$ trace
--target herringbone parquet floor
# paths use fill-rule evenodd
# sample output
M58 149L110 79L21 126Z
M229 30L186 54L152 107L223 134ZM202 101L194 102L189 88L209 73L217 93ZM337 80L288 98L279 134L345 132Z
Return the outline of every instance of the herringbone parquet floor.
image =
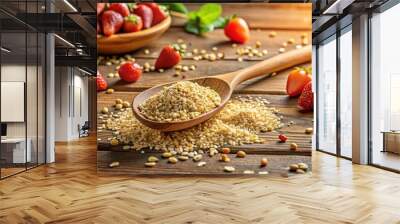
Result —
M306 223L366 223L377 224L400 223L400 175L381 170L373 167L353 165L348 161L317 152L313 156L313 175L299 175L290 178L276 177L238 178L198 178L194 177L172 178L142 178L97 176L96 171L96 150L95 138L89 138L81 141L57 145L57 162L51 165L43 166L19 175L0 181L0 223L119 223L165 223L169 224L190 223L287 223L291 224Z

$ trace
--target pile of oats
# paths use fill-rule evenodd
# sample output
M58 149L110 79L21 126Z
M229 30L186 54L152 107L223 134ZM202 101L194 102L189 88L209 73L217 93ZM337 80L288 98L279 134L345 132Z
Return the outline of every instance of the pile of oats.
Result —
M113 138L108 140L114 140L123 145L129 145L129 148L138 150L147 148L165 151L175 152L179 154L183 152L190 152L198 150L209 150L218 148L227 145L231 146L261 142L257 134L261 131L267 130L269 131L283 127L277 114L278 110L268 107L266 101L259 99L249 99L237 98L229 101L222 111L209 120L192 128L181 131L165 133L154 129L149 128L140 123L133 115L131 108L127 108L112 115L105 118L105 128L113 131Z
M209 87L205 87L190 81L181 81L166 87L158 93L152 96L139 106L139 109L144 116L150 120L163 122L180 121L189 120L199 116L219 106L221 102L221 98L217 92Z

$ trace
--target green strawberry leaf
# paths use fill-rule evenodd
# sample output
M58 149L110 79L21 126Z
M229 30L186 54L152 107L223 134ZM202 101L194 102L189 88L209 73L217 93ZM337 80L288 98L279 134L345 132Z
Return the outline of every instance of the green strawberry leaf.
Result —
M136 3L127 3L127 5L130 11L133 11L136 6Z
M170 11L174 11L180 13L186 14L188 13L188 9L186 7L183 3L163 3L165 4L160 4L166 6Z

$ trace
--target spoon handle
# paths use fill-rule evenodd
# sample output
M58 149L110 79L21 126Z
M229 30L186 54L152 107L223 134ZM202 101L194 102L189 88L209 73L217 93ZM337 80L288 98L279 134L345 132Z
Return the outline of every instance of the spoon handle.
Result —
M274 72L276 72L304 63L311 61L312 50L311 46L307 46L302 48L289 51L290 52L280 54L278 55L248 67L235 72L229 73L222 75L220 75L217 77L226 81L230 84L232 89L244 81L260 76Z

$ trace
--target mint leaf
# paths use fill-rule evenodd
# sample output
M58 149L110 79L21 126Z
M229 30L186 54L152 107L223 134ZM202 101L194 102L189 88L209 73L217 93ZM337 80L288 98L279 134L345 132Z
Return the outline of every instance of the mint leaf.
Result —
M185 27L185 31L198 35L200 34L200 30L198 26L195 21L191 21L191 22L186 23Z
M210 24L214 22L215 20L219 18L222 12L222 8L221 5L213 3L209 3L202 5L198 11L197 10L197 15L200 19L201 23L206 24Z
M204 33L213 31L214 30L214 26L211 24L201 24L200 27L200 34L204 34Z
M212 25L215 26L213 27L217 29L220 28L224 28L229 21L229 19L228 18L220 17L219 18L212 23Z
M187 16L189 21L192 21L197 19L197 12L196 11L192 11L188 13Z

